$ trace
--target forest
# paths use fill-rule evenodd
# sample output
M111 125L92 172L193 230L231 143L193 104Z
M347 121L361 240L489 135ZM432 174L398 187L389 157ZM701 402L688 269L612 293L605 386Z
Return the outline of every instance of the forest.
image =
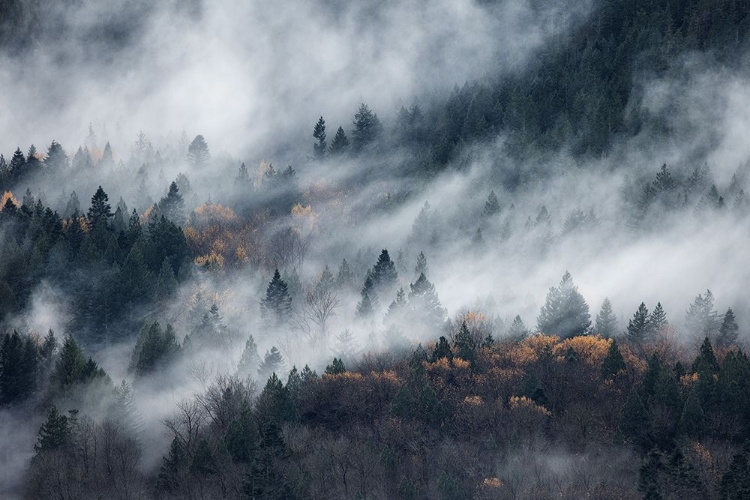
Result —
M542 0L407 0L383 3L315 1L280 7L205 0L160 5L138 0L99 4L85 0L12 0L0 6L0 409L0 497L12 499L650 499L745 499L750 497L750 308L745 287L750 279L750 146L745 139L750 121L750 5L736 0L600 0L561 2Z

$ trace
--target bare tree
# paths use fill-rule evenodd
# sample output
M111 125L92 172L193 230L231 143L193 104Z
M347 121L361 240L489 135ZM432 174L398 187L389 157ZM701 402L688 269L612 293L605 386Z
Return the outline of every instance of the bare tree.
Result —
M302 313L302 322L305 327L303 331L310 343L315 344L326 340L328 336L328 323L331 317L335 316L335 311L339 304L339 300L336 294L332 290L319 287L315 287L307 292ZM310 327L311 322L315 327Z

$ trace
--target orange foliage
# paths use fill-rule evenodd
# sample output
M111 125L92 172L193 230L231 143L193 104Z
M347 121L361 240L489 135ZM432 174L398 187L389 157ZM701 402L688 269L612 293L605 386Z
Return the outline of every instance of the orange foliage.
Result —
M466 396L463 401L464 405L475 406L480 406L484 404L484 403L481 397L477 395L473 395L475 396Z
M594 366L600 366L608 351L610 342L599 335L594 335L590 336L578 336L564 340L553 347L554 354L559 357L564 357L568 349L571 348L575 351L581 361Z
M10 191L5 191L0 199L0 211L2 211L9 198L12 202L13 202L16 207L20 207L20 203Z
M195 260L200 266L206 263L222 268L226 266L243 265L252 261L258 261L261 257L254 242L256 231L251 223L243 222L234 212L231 208L216 204L207 203L196 208L191 215L187 225L183 231L187 242L195 254L200 256Z
M530 412L530 413L548 417L551 416L551 412L542 406L537 404L531 399L524 396L513 396L509 398L509 404L511 411Z

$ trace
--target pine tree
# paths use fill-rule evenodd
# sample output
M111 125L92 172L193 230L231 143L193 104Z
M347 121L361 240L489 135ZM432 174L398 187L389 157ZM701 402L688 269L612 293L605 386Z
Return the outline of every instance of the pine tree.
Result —
M313 133L313 137L318 141L317 144L314 144L314 155L317 159L321 159L324 157L327 150L326 136L325 129L325 122L322 116L321 116L315 126Z
M377 307L377 293L375 290L372 277L369 271L365 281L361 293L361 299L357 306L356 312L358 318L369 318L374 312Z
M718 332L719 324L718 316L714 308L714 300L711 291L707 290L705 296L699 294L689 308L686 314L686 324L688 332L691 336L697 339L705 337L713 339Z
M187 159L189 164L195 169L202 169L208 166L210 159L210 155L208 146L203 136L201 135L197 135L188 147Z
M605 380L612 380L620 373L626 370L626 364L617 344L617 341L613 338L610 342L607 354L603 361L601 372L602 378Z
M44 164L47 170L51 172L61 172L67 170L69 163L68 157L60 144L53 140L47 152L47 154L44 160Z
M652 336L657 334L668 324L666 314L660 302L659 301L649 317L648 322L649 332Z
M514 319L508 331L508 337L516 341L524 340L528 335L529 331L519 314Z
M174 181L170 184L167 196L160 200L158 206L158 211L168 219L176 223L182 223L184 220L184 201L182 196L179 192L178 184Z
M108 202L108 196L104 191L100 185L91 200L91 205L88 211L87 216L89 223L94 227L101 224L102 226L106 228L109 220L113 215L111 210L111 206Z
M445 324L447 313L441 304L434 286L426 277L424 274L420 274L416 282L410 285L408 309L410 313L413 324L423 328L428 332L433 334L442 330Z
M285 362L279 350L274 346L272 346L271 350L266 352L265 356L258 369L258 373L261 379L264 379L270 375L278 373L283 369Z
M41 427L39 431L39 436L34 448L37 453L54 450L62 447L69 443L71 436L71 427L68 417L59 413L55 405L52 405L47 412L47 419Z
M248 170L243 161L239 168L238 174L236 178L237 183L244 186L250 185L251 181Z
M265 298L261 300L261 315L267 322L278 327L285 325L291 320L292 311L291 306L292 300L286 283L282 280L278 269L275 269L274 275L267 288Z
M484 206L483 215L486 217L490 217L500 212L500 207L498 199L493 189L489 195L487 200Z
M704 423L705 415L700 403L700 399L698 395L698 391L692 390L686 401L678 424L680 431L692 437L699 437L704 429Z
M433 363L443 358L446 358L451 361L453 357L453 353L449 344L447 340L444 336L440 336L435 348L430 359Z
M383 249L370 275L373 286L378 296L384 296L389 294L397 284L398 277L395 265L391 260L387 250Z
M578 335L583 335L587 333L590 327L591 323L588 305L574 284L570 273L566 272L559 286L550 288L545 303L540 312L538 319L538 330L546 334L557 335L563 338L568 338Z
M703 373L711 374L718 373L720 368L712 347L711 343L708 337L706 337L703 342L699 350L699 352L692 366L692 372L700 374Z
M637 390L632 390L628 396L621 412L619 423L619 432L626 438L631 440L642 449L647 448L650 442L650 437L648 433L649 421L649 415L641 397Z
M12 334L5 334L0 349L0 404L13 404L22 402L32 396L36 388L37 382L38 348L31 338L21 336L14 330Z
M333 375L345 373L347 371L343 362L343 360L334 357L332 363L326 366L325 373L329 375Z
M345 258L338 270L336 281L336 286L341 289L346 289L352 287L354 282L354 275L349 266Z
M604 338L613 338L618 334L617 320L612 309L611 303L609 299L605 298L603 302L599 313L596 319L596 331Z
M20 148L17 148L12 157L8 167L10 175L13 178L14 182L19 182L25 180L26 174L26 159Z
M353 139L353 144L355 151L359 152L379 138L382 132L382 127L376 114L371 111L366 104L362 103L355 114L355 118L354 122L355 128L352 133Z
M246 377L256 372L262 363L259 355L257 346L252 335L250 335L245 345L238 367L238 372L241 376Z
M421 250L418 256L415 267L414 272L415 279L419 277L419 275L423 274L427 277L428 271L427 261L423 252Z
M183 476L187 468L188 458L183 446L179 439L175 436L171 442L169 453L167 457L163 457L163 464L159 471L157 483L157 488L162 491L170 492L177 491L181 488Z
M157 301L166 301L173 297L177 289L177 282L171 265L168 258L166 256L162 262L162 263L155 287L155 296Z
M348 151L349 147L349 141L341 125L338 129L330 146L330 154L334 156L338 156L343 154Z
M247 464L251 464L255 456L259 437L256 426L254 422L250 408L244 407L240 412L239 417L231 422L228 426L224 441L227 450L234 461L238 463Z
M738 338L739 326L738 328L733 311L730 307L726 312L723 318L716 341L717 348L724 350L736 345Z
M454 340L454 346L456 349L456 356L469 362L473 365L475 361L475 357L477 345L465 322L463 322Z
M651 339L650 338L649 313L644 303L642 302L633 317L629 322L627 329L626 336L629 341L635 345L639 345Z

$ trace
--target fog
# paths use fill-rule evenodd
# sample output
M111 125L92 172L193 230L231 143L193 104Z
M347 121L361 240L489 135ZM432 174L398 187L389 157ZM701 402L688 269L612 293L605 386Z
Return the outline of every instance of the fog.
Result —
M188 214L209 201L234 209L236 228L256 217L243 244L260 255L255 262L197 271L181 284L171 302L157 311L145 306L133 314L141 322L172 323L181 342L191 332L190 313L217 304L226 331L218 343L189 353L159 374L136 378L129 364L138 333L108 344L84 346L115 383L131 381L142 421L142 470L158 469L171 441L163 423L180 403L206 391L220 375L235 375L248 336L253 335L260 355L277 346L286 361L282 374L306 364L320 373L339 354L336 336L350 330L358 354L345 361L354 367L363 353L432 345L442 333L427 334L407 322L395 325L405 342L393 342L383 319L398 287L409 293L418 253L425 252L431 280L451 320L470 310L483 312L501 339L517 314L533 332L547 292L569 270L595 318L605 296L611 300L622 331L640 303L663 305L681 340L692 349L698 340L681 331L687 309L697 294L712 290L719 313L733 307L744 336L750 316L745 290L750 274L745 259L750 242L747 218L732 209L736 193L727 194L733 175L750 160L747 132L750 122L750 90L744 73L716 68L699 55L685 54L681 71L666 78L639 75L630 112L647 113L672 133L670 142L653 141L650 130L617 139L609 156L580 158L565 150L541 151L520 158L509 154L504 130L489 140L468 145L441 173L427 178L402 169L418 160L405 148L317 161L312 159L312 127L323 114L330 142L339 125L349 132L356 107L363 101L380 116L386 132L393 129L398 108L418 101L426 109L447 97L455 86L523 70L533 63L544 43L587 18L589 2L406 0L373 6L365 2L292 2L284 4L210 1L156 6L131 2L119 7L84 1L53 7L42 26L57 26L61 36L42 34L23 50L0 52L0 150L8 160L16 148L34 143L41 152L54 138L72 158L91 126L97 138L96 157L110 141L116 165L103 167L96 179L79 173L63 179L28 181L13 191L20 200L26 187L45 194L50 206L61 213L74 189L85 212L97 184L107 191L113 210L119 198L139 212L165 195L170 181L185 172L191 185L180 226L195 227ZM634 227L634 211L644 186L653 180L663 163L680 184L705 163L728 208L699 210L699 197L669 211L655 208ZM77 311L55 283L44 281L33 289L28 308L5 319L2 330L78 336L69 323ZM21 433L0 433L0 469L6 470L0 494L14 495L32 453L40 418L25 422L17 410L1 410L2 427L19 426ZM327 264L335 277L343 258L354 272L353 288L336 291L338 303L321 340L309 342L310 319L301 305ZM372 319L357 318L356 309L366 272L374 265L382 248L388 250L398 269L398 286L382 297ZM267 328L259 308L276 266L287 284L296 273L300 287L293 299L294 321L284 329ZM267 162L297 170L297 186L267 194L260 183L245 192L235 178L242 161L254 179L261 179ZM524 462L562 476L586 460L562 452L542 461L538 450L527 450L497 467L507 475ZM286 227L295 228L310 248L286 262L272 254L273 237ZM201 133L211 149L211 163L201 171L187 164L183 130L188 140ZM164 160L158 165L150 152L144 181L137 172L142 162L130 151L140 130ZM267 215L265 205L298 193L301 212ZM570 228L567 221L574 210L595 214L595 222ZM499 197L499 214L482 215L490 190ZM81 413L103 414L95 402L86 401ZM419 235L421 212L428 216L427 238ZM504 182L507 172L521 172L516 187ZM543 206L550 221L537 220ZM93 271L81 281L100 279Z

